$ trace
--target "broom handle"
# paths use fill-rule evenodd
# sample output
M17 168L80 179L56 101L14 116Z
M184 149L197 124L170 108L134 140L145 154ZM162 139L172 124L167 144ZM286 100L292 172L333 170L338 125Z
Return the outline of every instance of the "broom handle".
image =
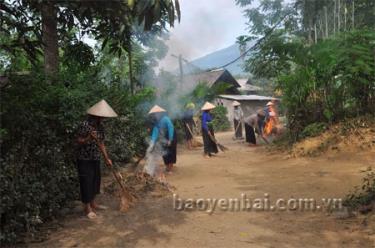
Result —
M192 131L187 123L185 123L185 125L187 128L189 132L192 136L194 139L194 136L192 132Z
M95 141L97 144L101 152L106 159L110 159L108 157L108 155L104 147L103 143L99 142L98 138L93 136L92 136ZM123 191L126 191L125 187L122 183L120 176L117 174L113 168L113 166L108 166L111 170L116 180L120 186Z
M217 145L218 143L214 136L213 136L209 130L208 129L208 134L211 140Z
M237 131L241 123L241 120L239 120L237 127L235 129L235 133L237 133Z

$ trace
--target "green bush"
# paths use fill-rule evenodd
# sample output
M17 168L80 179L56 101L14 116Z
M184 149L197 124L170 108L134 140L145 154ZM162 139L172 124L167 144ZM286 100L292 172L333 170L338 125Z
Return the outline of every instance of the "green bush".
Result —
M227 131L231 126L229 121L227 117L227 112L228 114L226 107L222 106L217 106L216 108L211 111L213 118L212 124L214 129L216 132L221 131Z
M312 123L305 127L303 131L302 132L301 136L302 138L311 137L315 137L319 135L324 132L327 128L327 124L323 123Z
M1 158L0 187L1 199L0 203L1 225L1 231L0 242L15 242L23 232L33 233L37 231L40 224L53 216L70 201L79 199L79 190L75 164L75 136L78 126L86 117L85 111L90 106L104 97L120 116L120 118L105 120L104 124L106 131L106 142L110 155L114 161L127 161L137 152L145 149L143 141L145 136L143 124L143 108L138 106L141 100L153 98L153 91L146 89L134 96L130 95L126 88L114 82L101 83L96 77L95 73L88 72L76 78L61 76L59 80L51 84L47 83L44 78L35 73L24 76L11 76L9 86L2 90L1 107Z

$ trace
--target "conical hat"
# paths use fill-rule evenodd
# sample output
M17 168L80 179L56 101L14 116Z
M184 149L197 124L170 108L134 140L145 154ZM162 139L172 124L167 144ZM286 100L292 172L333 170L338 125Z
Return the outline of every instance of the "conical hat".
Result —
M87 110L87 114L94 115L92 116L107 117L116 117L118 116L114 110L109 106L107 102L103 99L91 107Z
M215 108L216 106L208 102L206 102L201 109L202 110L210 110Z
M273 102L269 101L266 105L266 106L270 106L274 105Z
M167 112L166 110L157 105L156 105L152 107L148 113L149 114L163 112Z
M240 106L241 104L241 103L237 101L233 101L232 106Z

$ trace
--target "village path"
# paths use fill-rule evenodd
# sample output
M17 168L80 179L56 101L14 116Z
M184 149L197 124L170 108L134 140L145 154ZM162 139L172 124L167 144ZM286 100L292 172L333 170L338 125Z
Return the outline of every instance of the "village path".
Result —
M217 210L211 214L199 210L181 211L173 211L173 197L149 197L138 202L136 206L125 214L118 212L116 200L103 194L100 199L111 208L102 212L97 220L89 220L78 214L70 215L60 222L62 227L51 233L50 239L42 243L30 245L33 247L375 247L375 232L374 225L366 224L363 218L340 218L340 215L323 211L231 211ZM279 198L314 198L318 201L322 198L341 198L362 180L360 171L375 163L373 154L343 154L339 156L312 158L287 158L285 154L270 153L263 147L251 148L239 141L232 141L232 133L220 133L217 138L231 150L210 159L203 159L201 150L188 151L180 148L176 172L168 177L169 182L176 187L176 192L181 199L217 198L240 198L243 192L250 198L263 198L265 193L269 194L270 203Z

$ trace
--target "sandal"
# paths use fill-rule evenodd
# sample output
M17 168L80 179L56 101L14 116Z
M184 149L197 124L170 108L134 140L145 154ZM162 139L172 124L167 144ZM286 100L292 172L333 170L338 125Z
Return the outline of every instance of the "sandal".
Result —
M94 219L98 216L93 212L89 212L87 215L88 218L90 219Z

